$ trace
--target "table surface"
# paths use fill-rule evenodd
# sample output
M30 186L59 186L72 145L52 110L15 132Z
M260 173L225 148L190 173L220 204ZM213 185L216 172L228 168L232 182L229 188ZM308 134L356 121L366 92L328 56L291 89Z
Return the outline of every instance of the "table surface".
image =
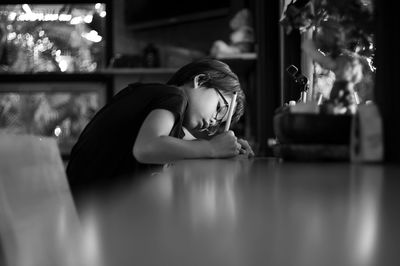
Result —
M307 163L281 162L275 159L256 158L254 159L198 160L181 161L170 165L159 172L136 178L128 178L102 189L87 190L73 197L64 176L57 178L45 177L46 173L30 178L26 176L32 169L19 168L19 174L11 179L7 173L0 174L0 265L20 266L109 265L216 265L220 266L251 265L295 266L400 265L399 245L400 167L396 165L333 163Z

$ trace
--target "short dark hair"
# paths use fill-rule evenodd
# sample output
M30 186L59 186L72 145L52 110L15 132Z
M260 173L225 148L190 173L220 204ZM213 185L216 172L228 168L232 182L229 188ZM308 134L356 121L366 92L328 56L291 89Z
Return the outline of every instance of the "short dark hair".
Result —
M204 74L203 78L199 79L199 83L203 86L209 88L216 88L222 91L230 94L237 93L236 108L232 118L232 123L236 123L244 113L245 95L241 87L238 76L234 73L226 63L212 58L204 58L192 62L182 67L171 77L167 83L169 85L181 86L189 82L193 82L194 77L200 74Z

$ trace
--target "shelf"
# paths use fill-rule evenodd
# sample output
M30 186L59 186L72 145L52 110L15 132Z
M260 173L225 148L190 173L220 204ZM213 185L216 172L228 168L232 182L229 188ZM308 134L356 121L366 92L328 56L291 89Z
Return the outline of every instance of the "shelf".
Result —
M173 16L160 17L159 19L154 19L146 21L127 21L128 26L127 26L129 30L145 30L152 29L174 25L178 25L184 23L206 20L228 16L230 11L230 7L222 7L224 8L219 8L211 10L199 12L197 11L194 13L177 15ZM134 14L130 17L134 19ZM168 10L167 13L163 12L164 14L168 14ZM173 8L175 13L177 11ZM133 3L134 6L137 3ZM136 8L135 6L131 8Z
M217 59L222 60L256 60L257 58L257 54L255 53L241 53L239 54L221 55L217 56Z
M57 76L94 76L104 74L166 74L175 73L177 70L177 68L146 68L140 67L142 68L106 68L93 72L77 72L71 73L49 72L27 73L0 72L0 76Z
M178 70L175 68L108 68L101 70L97 73L108 74L116 75L143 74L172 74L176 72Z
M222 56L218 57L218 59L228 64L235 73L239 75L244 75L246 76L255 71L257 59L257 54L255 53L244 53L242 54L232 55L226 56Z
M100 72L86 73L53 73L55 72L49 73L45 72L37 73L12 73L2 72L0 75L0 83L9 82L40 82L59 81L63 82L84 81L98 81L102 82L106 81L108 77Z
M82 81L84 80L89 81L105 81L109 77L117 75L160 75L171 74L175 73L179 69L175 68L106 68L95 72L85 73L62 73L56 72L26 73L14 73L4 72L0 73L1 82L12 82L35 81Z

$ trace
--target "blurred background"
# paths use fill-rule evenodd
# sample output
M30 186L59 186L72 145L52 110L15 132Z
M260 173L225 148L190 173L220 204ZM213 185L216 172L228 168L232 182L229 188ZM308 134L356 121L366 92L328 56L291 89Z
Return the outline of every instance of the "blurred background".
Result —
M246 114L234 128L238 135L248 139L258 155L263 156L273 155L268 141L274 139L273 118L276 109L290 101L299 99L302 91L285 70L292 64L308 79L310 86L308 100L328 99L337 74L306 54L302 48L308 40L314 40L319 51L327 56L335 56L337 49L346 49L362 57L363 80L355 87L361 102L376 102L380 105L386 127L393 121L398 107L392 102L399 93L394 90L382 89L390 80L398 67L394 59L382 55L388 52L385 32L394 17L381 15L390 13L390 6L368 0L290 1L234 0L204 1L197 3L181 0L109 0L100 2L87 0L60 1L56 0L27 1L8 0L0 2L0 130L7 132L53 136L57 139L64 159L68 160L69 151L82 130L95 113L117 92L133 82L165 82L180 66L203 57L213 57L225 61L238 75L247 96ZM391 128L384 133L389 158L399 158L398 144L395 131Z

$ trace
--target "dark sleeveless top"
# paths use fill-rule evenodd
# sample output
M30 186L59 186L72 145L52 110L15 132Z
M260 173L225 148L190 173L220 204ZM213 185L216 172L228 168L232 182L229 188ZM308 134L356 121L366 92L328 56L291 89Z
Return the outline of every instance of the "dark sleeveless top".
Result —
M183 90L177 87L160 84L147 84L135 83L122 90L112 98L110 102L97 112L93 119L90 121L81 134L77 142L72 149L70 158L67 168L67 175L71 186L92 182L112 179L124 175L134 175L152 167L149 165L145 165L138 162L133 155L133 146L141 126L143 122L150 112L155 109L165 109L170 111L175 114L175 123L169 135L179 138L183 138L184 134L182 127L184 115L187 105L187 97Z

